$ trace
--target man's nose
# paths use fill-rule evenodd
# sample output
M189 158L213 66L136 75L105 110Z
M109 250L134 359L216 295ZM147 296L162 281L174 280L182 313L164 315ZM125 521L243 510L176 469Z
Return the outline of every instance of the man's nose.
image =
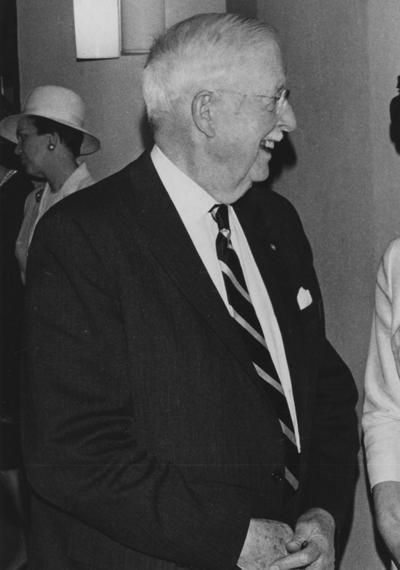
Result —
M22 151L21 147L21 143L19 142L17 142L17 144L14 150L14 153L18 156L20 155Z
M297 127L297 123L295 115L293 108L290 103L286 101L281 111L278 123L279 125L284 131L289 132L293 131Z

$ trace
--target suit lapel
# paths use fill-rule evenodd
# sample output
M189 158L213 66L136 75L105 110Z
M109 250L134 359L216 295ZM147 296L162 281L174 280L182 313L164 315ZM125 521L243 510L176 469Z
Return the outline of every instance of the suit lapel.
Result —
M139 184L143 189L144 200L139 215L135 204L135 216L139 223L147 228L151 235L149 247L153 255L186 298L221 339L239 362L248 375L254 377L254 370L250 362L241 338L224 304L190 238L182 221L161 182L148 155L142 155L141 160L141 171L130 172L131 181L137 188Z

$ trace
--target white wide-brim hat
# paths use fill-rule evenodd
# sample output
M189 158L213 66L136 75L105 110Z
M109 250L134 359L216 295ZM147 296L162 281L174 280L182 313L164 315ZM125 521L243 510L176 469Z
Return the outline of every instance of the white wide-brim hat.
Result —
M17 143L17 128L20 118L27 115L32 115L49 119L72 128L82 133L83 138L80 150L80 155L87 155L96 152L100 147L100 142L98 138L83 128L85 112L85 106L83 101L80 96L73 91L64 87L51 85L36 87L27 97L21 113L6 117L0 121L0 136L4 137L12 142Z

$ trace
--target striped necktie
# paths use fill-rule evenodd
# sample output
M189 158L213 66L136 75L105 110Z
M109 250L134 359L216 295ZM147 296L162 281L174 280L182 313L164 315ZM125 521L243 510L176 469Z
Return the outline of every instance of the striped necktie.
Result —
M231 244L228 208L226 204L213 206L211 213L218 226L219 231L216 240L216 249L222 272L228 300L231 310L231 314L238 326L246 346L256 372L261 379L276 412L285 439L285 480L288 484L287 489L292 492L298 489L299 456L297 449L292 420L285 395L265 340L263 332L249 294L239 259Z

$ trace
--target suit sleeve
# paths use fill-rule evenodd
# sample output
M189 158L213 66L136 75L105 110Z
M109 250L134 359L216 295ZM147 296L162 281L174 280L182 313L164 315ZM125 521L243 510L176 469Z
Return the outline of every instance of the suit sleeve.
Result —
M341 532L354 497L355 487L358 471L357 455L359 447L359 441L355 406L357 399L357 394L351 374L329 341L325 340L321 348L321 364L314 405L308 467L308 477L306 483L303 508L321 507L327 510L335 519L338 533Z
M371 335L365 378L365 400L362 420L368 471L371 487L383 481L400 481L400 457L398 445L400 434L400 380L399 376L400 364L400 240L394 240L387 249L378 270L375 295L375 310L373 315Z
M103 258L79 223L56 206L38 225L29 255L27 299L27 335L28 345L27 372L23 390L23 442L28 476L34 490L42 499L123 545L149 555L174 562L178 565L211 570L235 568L244 541L250 518L250 497L245 489L218 483L206 485L186 481L177 465L162 463L143 447L143 441L135 432L135 419L132 413L130 384L134 379L128 378L125 330L114 263Z

